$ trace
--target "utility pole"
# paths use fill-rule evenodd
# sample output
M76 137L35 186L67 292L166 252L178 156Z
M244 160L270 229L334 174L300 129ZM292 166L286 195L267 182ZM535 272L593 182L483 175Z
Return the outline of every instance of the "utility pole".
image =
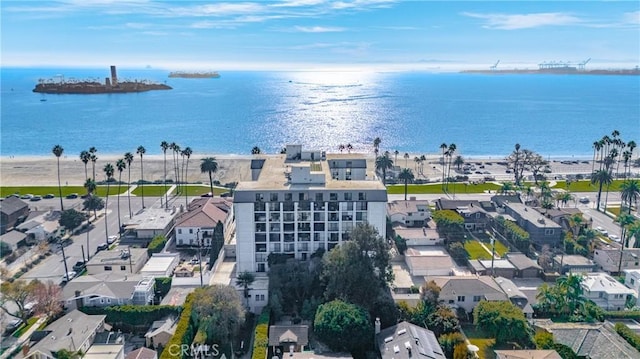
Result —
M66 256L64 250L64 246L61 238L60 240L59 243L60 244L63 257L63 259L65 270L65 274L66 282L69 282L69 273L67 265Z
M491 265L492 277L496 278L495 277L494 263L495 255L495 238L493 237L491 238L492 252Z
M87 261L89 261L90 257L89 240L89 232L91 228L91 223L90 219L88 219L87 224L86 234L87 250Z
M200 237L200 229L198 229L196 235L197 233L198 249L198 257L200 272L200 286L203 287L203 282L202 263L201 253L202 249L202 243Z

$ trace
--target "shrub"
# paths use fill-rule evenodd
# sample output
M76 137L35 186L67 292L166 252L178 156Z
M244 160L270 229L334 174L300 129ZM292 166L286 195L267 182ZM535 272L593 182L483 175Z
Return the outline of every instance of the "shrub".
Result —
M162 251L166 242L166 237L163 235L156 235L148 245L147 250L150 257L153 253L157 253Z
M252 359L266 359L267 354L268 342L268 332L270 316L268 307L265 307L262 312L258 320L257 325L255 330L253 350L252 355Z
M615 323L615 331L631 345L635 348L640 351L640 335L637 334L626 325L622 323Z
M172 278L168 277L159 277L155 278L155 289L159 296L164 297L168 293L171 288L172 280Z
M163 305L122 305L123 306L97 307L83 307L79 309L86 314L101 314L106 315L106 322L111 323L114 327L129 331L133 328L140 328L146 330L155 320L160 320L169 315L178 316L182 307L177 306Z
M165 348L173 348L185 344L190 345L194 338L196 329L194 321L192 319L192 294L188 294L183 309L174 334L168 342ZM172 350L163 350L160 359L173 359Z

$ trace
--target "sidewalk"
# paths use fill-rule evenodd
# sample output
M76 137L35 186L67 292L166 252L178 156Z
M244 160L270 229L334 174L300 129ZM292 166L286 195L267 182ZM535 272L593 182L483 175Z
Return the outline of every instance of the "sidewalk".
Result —
M30 327L27 331L22 334L15 343L4 352L0 357L2 359L8 358L12 356L11 354L30 338L30 337L46 320L46 316L45 316L38 319L36 323Z

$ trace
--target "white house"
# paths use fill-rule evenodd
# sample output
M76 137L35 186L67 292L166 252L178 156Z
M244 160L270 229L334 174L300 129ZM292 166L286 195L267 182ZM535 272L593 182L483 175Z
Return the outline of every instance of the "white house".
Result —
M63 288L62 295L66 308L73 309L83 306L100 307L104 307L116 305L125 305L129 304L144 305L152 303L154 293L154 279L133 275L122 277L118 275L106 274L102 274L81 276L66 284Z
M426 277L427 281L433 280L441 289L439 297L440 301L454 308L463 308L468 313L472 311L479 302L483 300L494 301L505 301L510 300L498 284L492 277L486 276L452 276L450 277Z
M194 199L188 206L186 211L182 213L176 218L175 232L176 246L197 246L210 247L216 226L221 223L225 232L232 227L230 223L233 219L233 202L229 199L218 197L204 197ZM222 234L224 238L224 232Z
M624 283L627 287L632 289L635 293L636 300L636 306L640 306L640 269L628 269L624 270L625 276L625 283Z
M604 273L589 273L584 276L581 284L583 289L583 296L592 301L603 309L618 311L624 309L628 297L633 297L636 293L635 291L625 286L609 275Z
M597 249L594 251L593 258L594 262L605 272L610 274L619 272L619 267L621 271L629 269L640 269L640 249L628 248L625 249L622 254L622 262L621 259L621 250L612 248L610 249Z
M411 197L408 201L401 200L397 201L392 201L387 204L387 213L392 223L408 227L423 227L431 218L431 212L428 200L416 200L415 197Z

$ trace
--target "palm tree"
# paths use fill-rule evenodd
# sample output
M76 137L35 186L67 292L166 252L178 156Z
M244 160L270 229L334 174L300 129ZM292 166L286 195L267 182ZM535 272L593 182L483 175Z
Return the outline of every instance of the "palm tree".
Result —
M137 148L136 154L140 155L141 163L141 178L140 182L141 186L142 202L142 206L143 210L145 208L144 199L144 184L143 165L143 156L146 152L146 150L142 145Z
M640 198L640 182L637 180L625 180L620 186L621 198L623 206L626 203L628 211L628 214L631 214L632 205L635 204L637 208L637 203Z
M252 156L253 155L260 154L261 152L260 148L256 146L254 146L251 151Z
M91 158L91 154L88 151L85 150L81 151L81 152L79 157L84 164L85 174L85 180L88 179L87 166L87 165Z
M622 213L614 220L620 225L621 231L621 239L620 258L618 266L618 274L621 275L621 271L622 259L625 247L629 247L630 237L628 228L633 225L635 221L635 217L629 214ZM638 239L637 236L635 241L634 246L637 246Z
M107 212L108 200L110 188L110 183L112 179L114 172L114 168L112 164L108 163L104 166L103 170L107 178L106 183L107 181L107 191L105 201L105 237L108 244L108 227Z
M424 164L427 160L426 156L424 154L420 156L420 160L421 160L420 164L421 166L420 171L421 175L425 176L424 175Z
M575 198L568 192L560 192L562 193L558 193L555 197L557 207L561 207L557 204L562 203L563 207L566 207L567 202L572 200Z
M129 188L127 192L129 210L130 218L132 218L132 214L130 196L131 176L131 163L133 162L134 158L133 154L130 152L128 152L124 154L124 160L127 164L128 170L128 182Z
M442 181L444 185L445 179L445 153L448 148L448 146L446 143L442 143L440 146L440 148L442 152L442 170L443 174L442 175L443 178Z
M398 149L397 151L396 149L394 152L394 163L397 163L397 157L399 153Z
M405 168L408 168L408 160L410 157L411 156L407 153L405 153L403 157L404 157L405 161Z
M598 182L599 186L597 198L597 210L600 211L600 203L602 191L603 186L611 184L612 180L613 180L611 174L608 170L601 169L595 172L594 172L591 178L591 183L594 184Z
M406 168L402 169L398 177L400 179L404 181L404 189L405 187L404 195L404 199L406 202L407 198L408 188L408 183L413 181L414 179L414 175L410 169Z
M373 142L374 150L374 151L376 154L379 153L379 148L382 141L380 137L376 137Z
M593 146L594 152L592 164L592 173L593 173L595 168L594 168L596 160L596 156L597 152L599 152L601 148L600 142L598 141L594 141Z
M417 156L415 156L414 159L414 168L416 171L417 173L418 169L418 166L420 162L420 158Z
M344 151L345 147L345 145L343 144L339 144L338 148L341 153Z
M453 156L457 148L457 146L453 143L451 144L450 144L445 154L448 158L447 175L447 190L448 188L448 180L450 177L450 173L452 161Z
M210 187L212 197L214 194L213 189L213 185L212 174L216 172L218 169L218 164L215 158L213 157L209 157L201 159L201 163L200 166L201 173L208 173L210 182Z
M92 171L93 177L91 177L95 180L96 178L95 165L98 158L96 154L97 150L97 148L92 146L89 150L90 155L90 159L92 162Z
M556 284L561 287L566 294L567 304L569 304L568 312L567 314L573 313L578 307L580 302L584 300L582 296L583 292L583 289L581 285L583 278L581 275L573 274L569 274L571 275L561 277L557 279Z
M118 159L116 163L116 167L119 172L118 187L117 207L118 211L118 233L121 233L122 228L121 221L120 208L120 204L121 182L122 184L121 178L123 170L127 167L124 159Z
M60 171L59 160L64 151L64 149L59 145L55 145L52 150L52 152L57 158L57 174L58 180L59 194L61 207L61 211L64 211L61 188Z
M457 169L460 170L462 165L464 164L464 160L462 156L458 155L455 159L454 161L454 165L456 165Z
M97 187L96 183L93 179L89 178L85 181L85 182L83 186L86 189L88 197L92 197ZM98 218L97 217L97 214L95 208L94 209L94 217Z
M353 146L349 143L346 146L346 148L349 154L353 149Z
M236 281L236 285L237 285L243 288L244 299L245 298L247 302L247 308L248 306L249 290L249 286L254 282L255 278L256 277L252 274L254 273L246 272L242 272L237 276Z
M385 154L376 158L375 165L376 170L378 171L382 171L382 179L383 185L386 185L386 172L387 170L392 168L393 166L393 161L389 156L389 155L386 151Z
M162 141L160 145L163 152L164 160L164 173L163 180L165 196L165 208L168 208L168 199L166 181L167 174L166 165L166 153L168 148L169 150L169 143L166 141Z
M188 181L188 165L190 157L193 152L191 148L187 146L182 152L182 153L186 159L185 172L184 177L185 183ZM185 184L185 210L188 206L188 198L187 196L188 188Z
M179 193L180 189L179 179L178 177L177 160L176 156L177 157L176 153L179 152L180 148L175 142L172 142L169 146L169 147L172 151L173 166L175 179L175 183L177 187L177 191L175 192Z
M632 224L628 225L627 229L627 233L626 233L629 239L629 242L632 237L635 238L633 245L634 249L640 247L640 220L635 220Z

